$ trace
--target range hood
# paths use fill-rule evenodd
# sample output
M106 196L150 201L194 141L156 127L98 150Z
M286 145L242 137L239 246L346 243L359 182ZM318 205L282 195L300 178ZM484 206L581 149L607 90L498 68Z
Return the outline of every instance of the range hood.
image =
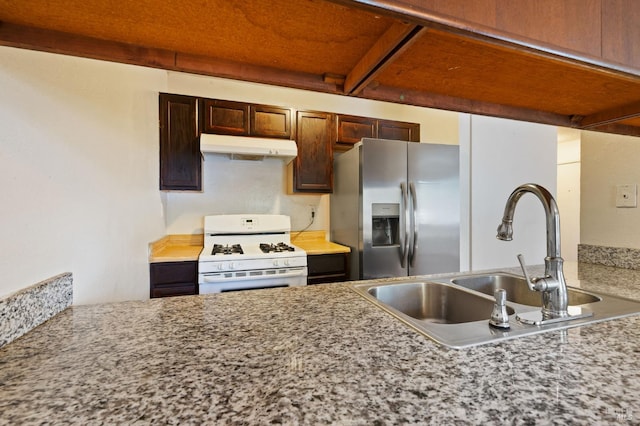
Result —
M251 137L232 136L228 135L206 134L202 133L200 137L200 148L202 153L210 153L228 155L233 159L252 160L262 160L266 157L276 157L282 159L287 164L297 156L297 146L294 140Z

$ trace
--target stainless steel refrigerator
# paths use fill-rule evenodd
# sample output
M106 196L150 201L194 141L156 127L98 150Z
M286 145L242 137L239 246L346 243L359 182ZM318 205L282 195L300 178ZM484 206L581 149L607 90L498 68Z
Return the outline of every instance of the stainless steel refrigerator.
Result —
M331 239L336 242L351 247L350 277L354 280L405 276L460 271L460 202L459 179L459 146L408 142L365 138L349 151L336 156L334 163L334 189L330 201L330 217Z

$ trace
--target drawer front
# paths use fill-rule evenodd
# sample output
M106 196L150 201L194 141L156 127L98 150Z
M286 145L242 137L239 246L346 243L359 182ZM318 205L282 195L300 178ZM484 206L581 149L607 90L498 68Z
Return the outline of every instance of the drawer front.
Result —
M185 262L170 262L154 263L150 264L151 281L152 285L184 283L197 283L197 261L187 261Z
M156 285L152 287L150 297L154 298L176 296L189 295L193 295L198 294L197 289L197 283L175 283L177 284L161 285Z

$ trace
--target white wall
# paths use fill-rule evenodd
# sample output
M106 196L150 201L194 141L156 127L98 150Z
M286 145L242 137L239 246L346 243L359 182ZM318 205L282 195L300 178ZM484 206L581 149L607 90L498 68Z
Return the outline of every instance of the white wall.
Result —
M149 289L147 244L169 233L194 233L202 229L202 215L215 213L249 211L292 214L294 230L307 226L309 204L319 206L315 229L329 229L328 196L284 194L284 168L270 159L262 163L236 162L208 156L204 165L204 193L162 192L158 190L158 91L370 116L421 123L422 141L457 144L457 114L449 112L212 78L4 47L0 47L0 148L0 177L2 182L0 210L1 235L0 248L0 297L62 272L69 271L74 274L74 304L82 304L147 298Z
M577 247L580 242L580 172L581 168L580 159L580 131L574 129L558 128L558 156L557 201L561 217L561 251L564 261L577 261Z
M460 271L468 271L472 270L471 257L471 174L471 119L472 115L460 113L458 121L459 124L460 174Z
M285 168L276 159L257 163L207 156L204 166L204 193L164 192L158 191L158 91L186 94L416 122L420 123L423 142L457 143L459 135L464 143L460 151L471 155L473 166L465 180L472 190L462 195L469 200L472 240L467 250L470 268L500 267L515 264L515 254L522 251L532 263L540 263L544 254L544 223L541 205L532 197L524 197L515 214L515 241L507 243L495 241L495 232L508 194L519 184L530 180L555 189L555 128L471 115L459 130L457 113L226 80L2 47L0 69L0 176L3 182L0 209L2 232L0 266L0 295L5 295L67 270L74 274L74 304L79 304L148 298L147 244L169 233L199 233L205 214L249 211L291 214L294 230L307 226L309 204L319 208L315 229L328 229L328 196L285 194Z
M640 138L634 137L583 131L581 137L581 243L614 247L640 248L640 208L615 208L616 184L640 184Z
M163 71L30 51L0 47L0 176L1 185L0 222L0 295L5 295L62 272L71 271L74 277L74 303L90 303L117 300L148 298L147 243L164 235L164 221L161 215L161 196L158 190L158 159L157 92L165 89L166 75Z
M533 194L527 194L521 198L515 210L513 226L514 230L513 241L505 242L496 239L496 230L501 221L508 196L518 186L525 183L538 183L554 194L556 190L556 159L557 139L555 127L531 123L475 115L470 117L470 140L461 140L461 144L470 144L471 162L470 184L471 190L470 202L471 228L471 268L477 270L519 265L515 256L522 252L528 264L542 264L546 253L546 230L544 210L540 201Z
M203 165L203 193L169 192L166 197L167 234L202 233L202 219L204 215L230 213L262 213L285 214L291 216L293 230L302 230L310 224L310 206L314 206L317 212L315 221L308 230L329 230L329 195L286 195L286 169L280 161L273 159L262 162L232 160L214 155L206 155ZM173 93L290 107L302 110L317 110L403 121L421 123L421 142L458 144L458 114L451 112L306 91L174 72L169 72L168 91Z

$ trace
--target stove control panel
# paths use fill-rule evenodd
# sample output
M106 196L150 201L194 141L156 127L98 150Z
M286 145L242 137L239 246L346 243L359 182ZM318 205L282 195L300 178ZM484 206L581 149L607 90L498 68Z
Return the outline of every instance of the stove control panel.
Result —
M306 256L298 256L300 257L295 257L275 259L271 258L244 260L232 260L208 261L199 263L199 272L203 273L212 272L231 271L254 270L262 269L285 268L298 267L307 266L307 260Z
M249 231L250 230L254 230L259 224L258 218L254 217L245 217L241 218L241 227L245 230Z

